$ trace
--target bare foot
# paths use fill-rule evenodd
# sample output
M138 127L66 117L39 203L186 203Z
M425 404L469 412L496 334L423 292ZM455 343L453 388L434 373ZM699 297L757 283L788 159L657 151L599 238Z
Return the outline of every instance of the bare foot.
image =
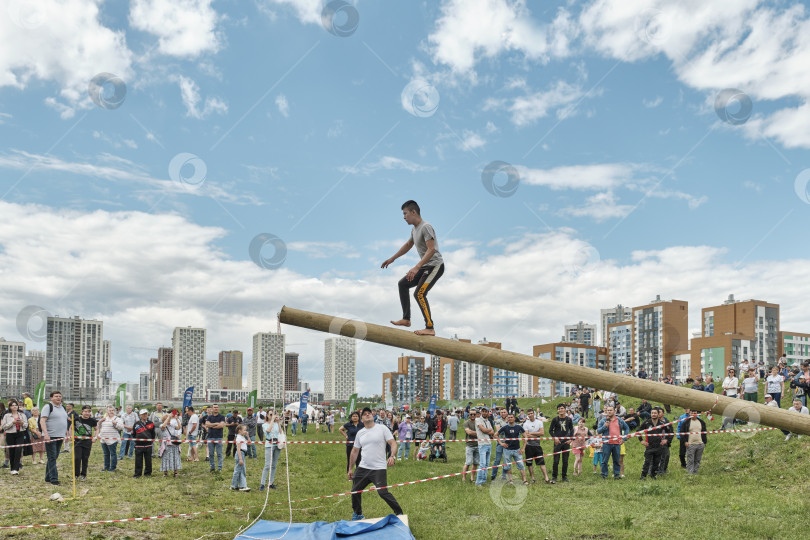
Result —
M435 330L431 328L429 329L416 330L414 333L417 335L428 335L435 336Z
M411 324L410 320L402 319L401 319L397 321L390 321L392 325L409 327L411 326Z

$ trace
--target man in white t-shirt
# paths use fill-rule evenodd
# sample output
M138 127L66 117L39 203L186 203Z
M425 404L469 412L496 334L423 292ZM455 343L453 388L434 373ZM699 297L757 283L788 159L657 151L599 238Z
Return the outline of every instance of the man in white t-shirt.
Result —
M258 440L264 441L264 431L263 426L266 420L267 414L263 409L263 405L260 405L256 414L257 418L257 429L256 429Z
M199 434L199 424L200 426L199 416L195 412L193 407L189 405L188 412L190 415L187 426L187 438L189 442L189 460L194 462L199 461L196 441Z
M802 404L801 400L797 398L793 401L792 405L788 410L794 413L806 415L810 415L810 411L807 407ZM786 435L785 441L789 441L793 434L784 430L782 430ZM803 436L799 433L798 438L800 438Z
M489 418L489 412L486 407L482 407L480 415L475 422L478 445L479 457L479 469L476 478L476 487L482 487L486 483L492 448L491 443L491 436L494 436L494 432L493 425Z
M544 436L544 425L542 421L535 418L535 413L533 409L529 409L528 413L528 419L524 422L522 426L526 434L527 441L525 447L525 454L526 464L528 468L532 483L535 483L533 464L539 465L542 472L546 483L550 482L544 460L542 447L538 438Z
M780 375L776 366L771 368L771 374L766 379L766 385L765 392L771 395L777 407L781 407L781 400L784 390L784 377Z
M380 496L389 506L396 515L402 515L402 510L396 499L385 488L387 484L387 466L393 466L395 462L394 457L397 451L397 444L390 430L384 424L375 424L373 414L369 407L362 409L361 420L364 426L356 435L349 461L350 465L348 473L348 479L353 480L352 493L353 521L365 519L362 512L361 491L372 482L377 488L377 492ZM356 463L358 455L362 449L361 460L354 473L352 469ZM390 447L390 456L386 461L386 446Z

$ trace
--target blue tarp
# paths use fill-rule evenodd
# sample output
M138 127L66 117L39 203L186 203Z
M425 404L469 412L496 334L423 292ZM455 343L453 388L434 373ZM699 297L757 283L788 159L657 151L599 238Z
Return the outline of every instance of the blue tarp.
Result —
M408 527L398 518L393 513L375 523L340 521L332 523L323 522L305 523L293 523L284 538L289 539L320 540L331 540L343 538L348 538L366 540L415 540ZM249 529L240 534L237 538L248 536L256 538L273 539L281 537L287 530L289 522L266 521L262 520Z

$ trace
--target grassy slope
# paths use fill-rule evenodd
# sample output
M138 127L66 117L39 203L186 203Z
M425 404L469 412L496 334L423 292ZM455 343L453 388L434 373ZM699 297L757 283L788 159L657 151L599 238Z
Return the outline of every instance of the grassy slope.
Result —
M655 481L638 481L643 453L638 441L629 442L624 481L601 480L586 462L585 473L568 484L511 487L498 483L479 490L456 477L392 489L408 516L416 538L471 536L493 538L668 538L676 535L687 538L773 538L805 530L800 516L810 515L810 503L806 497L810 484L806 468L810 437L784 443L781 431L766 431L747 438L729 434L711 436L698 477L688 477L679 467L676 445L670 464L671 474ZM209 474L206 463L186 464L178 480L160 478L132 480L133 460L125 460L114 474L101 473L102 454L96 442L92 455L88 481L77 486L88 493L62 505L46 500L54 490L43 482L44 466L27 464L18 478L0 470L2 480L0 525L68 522L133 517L263 504L265 495L256 490L264 460L248 460L248 483L255 490L247 494L229 491L232 462L227 460L223 476ZM13 538L195 538L211 532L234 531L256 515L258 509L144 522L2 532L1 536ZM351 489L344 473L345 455L341 445L289 445L292 499L337 493ZM462 443L449 443L449 463L399 462L389 472L389 482L394 483L461 471L463 460ZM351 518L351 508L348 496L294 504L295 521L331 521ZM270 501L285 503L268 507L263 518L287 521L286 489L270 493ZM363 494L365 516L384 516L389 510L375 493ZM68 479L69 456L60 457L61 494L70 494ZM336 439L340 436L310 431L296 440ZM285 457L282 453L277 485L286 488ZM554 402L540 406L548 417L553 413ZM709 429L718 429L722 418L716 417ZM622 402L631 406L638 401L628 398ZM537 402L520 400L521 407ZM676 408L670 418L682 412Z

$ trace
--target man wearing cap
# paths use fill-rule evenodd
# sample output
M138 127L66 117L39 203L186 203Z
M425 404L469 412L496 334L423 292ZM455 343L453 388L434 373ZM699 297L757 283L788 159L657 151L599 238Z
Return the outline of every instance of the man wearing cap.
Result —
M801 400L797 398L793 400L792 406L787 410L794 413L806 415L810 415L810 411L807 406L803 406ZM789 441L793 434L787 431L785 441ZM796 436L801 439L802 435L800 434ZM784 429L782 433L785 433Z
M362 410L361 418L364 428L357 433L349 462L348 479L353 480L352 495L353 521L365 519L362 510L361 490L365 489L370 483L374 484L380 497L385 501L396 515L402 515L402 510L396 499L385 487L387 483L387 466L393 466L395 462L394 457L397 451L397 444L391 432L385 425L375 424L373 414L370 408L366 407ZM354 471L358 454L362 450L360 463ZM390 457L386 460L385 446L390 447Z
M806 406L806 402L808 387L806 376L800 371L799 371L798 375L791 379L790 386L793 391L794 399L797 399L801 402L802 406Z
M133 477L138 479L142 474L145 476L151 476L152 470L152 440L156 438L155 431L155 424L148 418L149 412L146 408L139 411L139 419L134 422L132 433L132 437L134 441L135 468Z

